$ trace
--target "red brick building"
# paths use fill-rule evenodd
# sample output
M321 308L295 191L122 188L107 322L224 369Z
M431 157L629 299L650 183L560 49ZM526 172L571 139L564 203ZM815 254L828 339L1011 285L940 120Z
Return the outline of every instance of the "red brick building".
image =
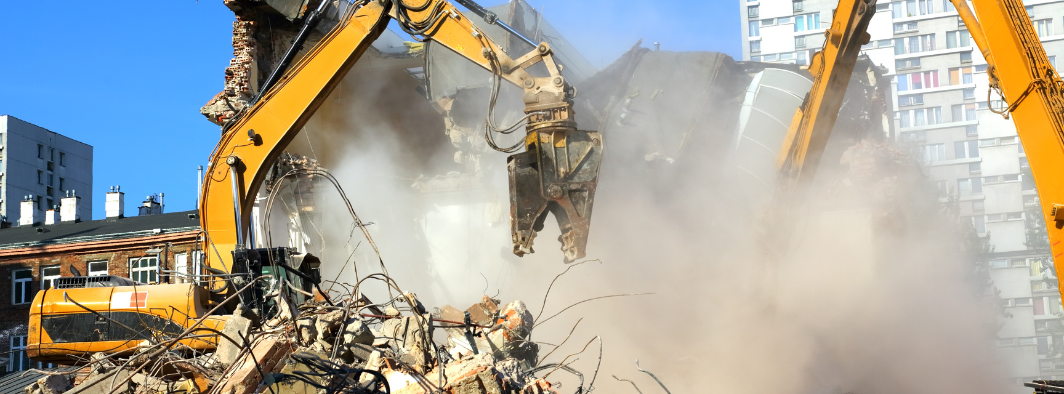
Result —
M142 283L172 283L186 279L170 275L167 271L189 272L202 258L197 239L201 235L196 211L181 212L78 222L65 222L49 225L25 226L0 229L0 370L5 372L28 369L31 365L24 352L18 350L26 345L28 313L35 293L43 288L48 288L56 277L76 276L71 271L71 266L83 275L114 275L133 279Z

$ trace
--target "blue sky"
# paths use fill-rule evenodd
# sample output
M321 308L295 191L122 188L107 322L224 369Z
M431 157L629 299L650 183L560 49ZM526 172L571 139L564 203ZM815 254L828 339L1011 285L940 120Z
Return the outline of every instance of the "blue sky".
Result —
M231 38L233 15L219 0L170 0L166 1L80 2L42 3L34 2L0 2L0 14L6 17L0 28L0 111L94 146L94 220L104 217L102 194L112 185L120 185L127 194L127 212L148 194L165 192L168 212L196 209L196 166L206 164L220 130L198 113L198 109L223 87L223 71L232 55ZM739 5L738 0L623 2L611 0L528 0L597 67L611 62L641 38L645 47L660 41L662 51L720 51L737 58L741 55ZM488 7L500 1L482 1Z

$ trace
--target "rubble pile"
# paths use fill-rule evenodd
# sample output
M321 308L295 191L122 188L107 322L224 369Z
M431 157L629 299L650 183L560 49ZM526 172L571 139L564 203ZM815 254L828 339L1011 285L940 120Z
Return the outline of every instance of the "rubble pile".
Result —
M217 351L205 354L181 349L180 344L167 346L181 338L158 333L134 352L125 354L96 353L74 372L50 374L23 389L26 394L185 393L243 394L258 393L445 393L536 394L557 393L544 378L558 369L574 374L582 380L578 393L591 390L583 387L583 375L562 364L537 365L538 346L529 340L534 319L521 300L505 304L484 295L483 300L462 311L449 305L429 312L413 293L404 293L385 303L374 304L361 294L338 301L326 299L318 292L314 300L297 307L276 296L278 309L290 308L294 313L281 312L257 325L255 316L238 306L219 335Z

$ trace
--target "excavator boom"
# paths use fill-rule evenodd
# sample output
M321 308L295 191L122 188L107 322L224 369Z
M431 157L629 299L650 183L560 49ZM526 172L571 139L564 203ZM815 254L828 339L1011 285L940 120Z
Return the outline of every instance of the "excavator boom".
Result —
M555 214L562 232L562 246L567 262L583 257L603 146L598 132L576 131L571 101L572 91L553 59L551 47L544 42L529 54L514 60L446 0L429 0L412 9L404 0L374 1L363 3L348 20L343 21L312 50L289 70L249 111L228 128L212 154L208 175L203 184L199 221L207 235L204 245L210 267L231 273L232 257L229 252L243 247L249 232L254 198L265 179L268 168L354 64L393 18L408 32L421 34L524 89L527 117L525 152L509 158L511 194L512 233L515 255L531 252L532 241L549 211ZM524 68L543 61L550 73L550 77L534 78Z
M1053 260L1059 262L1064 253L1064 159L1064 90L1061 79L1052 66L1022 2L1018 0L976 0L972 2L978 17L971 12L964 0L951 0L987 62L990 89L997 90L1008 107L1001 111L1003 116L1012 117L1029 164L1040 199ZM1058 269L1058 282L1062 278Z

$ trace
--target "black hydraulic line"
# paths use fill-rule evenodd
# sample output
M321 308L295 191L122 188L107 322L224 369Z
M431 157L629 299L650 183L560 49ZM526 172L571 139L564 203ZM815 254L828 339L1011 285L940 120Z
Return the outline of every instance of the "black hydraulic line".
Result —
M533 47L537 47L538 45L530 39L503 22L499 21L496 14L488 10L471 0L455 0L455 2L465 7L475 14L481 17L488 23L498 26L513 35L532 46Z
M313 11L307 16L303 26L297 35L293 43L284 54L269 76L260 88L258 93L249 104L251 106L258 102L261 97L272 88L288 68L295 57L302 49L303 45L309 37L310 34L322 19L324 13L323 11L328 1L323 0L317 9Z

